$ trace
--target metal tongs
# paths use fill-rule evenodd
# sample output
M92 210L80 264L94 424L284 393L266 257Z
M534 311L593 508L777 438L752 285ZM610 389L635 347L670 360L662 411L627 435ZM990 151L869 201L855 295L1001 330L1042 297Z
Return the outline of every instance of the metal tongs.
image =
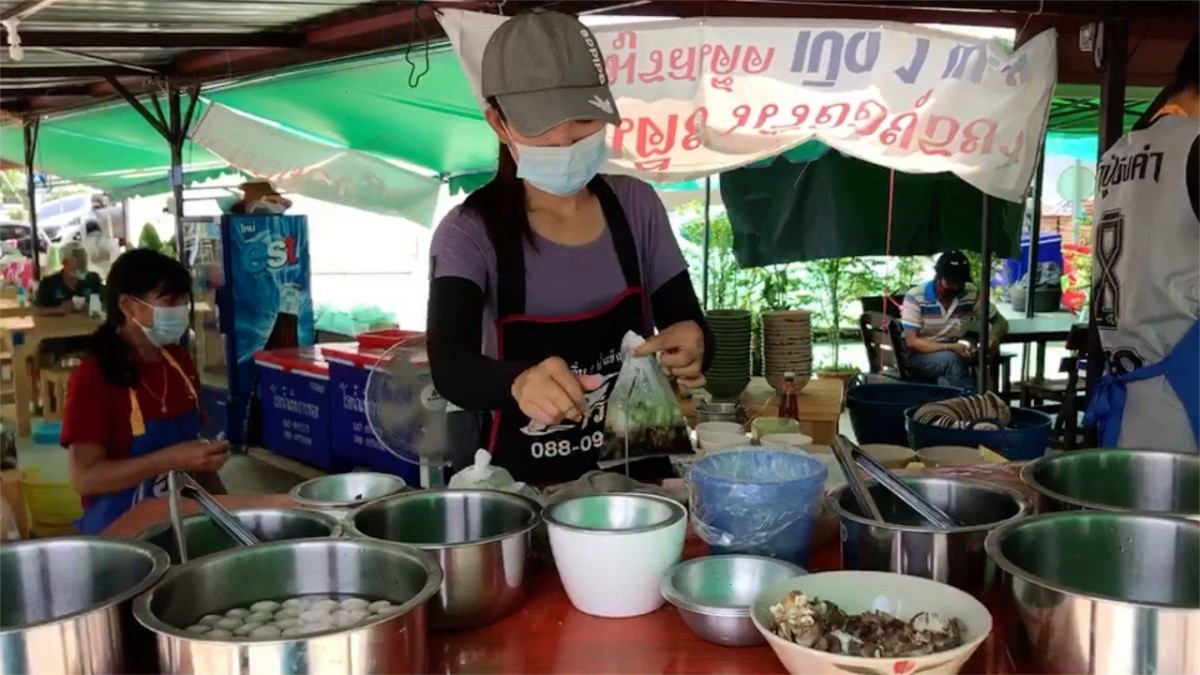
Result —
M172 470L167 476L169 495L168 499L171 524L174 531L181 565L188 561L186 535L183 525L179 500L180 495L193 500L215 524L241 546L255 546L261 542L209 493L184 471Z
M854 470L855 463L862 468L868 475L912 509L923 518L938 528L947 529L961 526L943 510L930 502L843 435L837 435L832 446L834 454L846 475L849 486L864 514L879 522L885 522L869 491Z

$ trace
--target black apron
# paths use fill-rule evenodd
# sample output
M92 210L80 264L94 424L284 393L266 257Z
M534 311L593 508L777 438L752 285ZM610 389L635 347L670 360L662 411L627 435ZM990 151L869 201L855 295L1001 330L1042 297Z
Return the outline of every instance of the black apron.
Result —
M510 400L494 414L489 446L496 465L506 468L517 480L540 486L573 480L597 467L597 458L603 445L607 403L622 363L620 348L623 337L630 330L647 337L650 323L646 292L642 284L635 239L619 199L601 176L590 181L589 188L599 199L627 287L598 310L578 314L551 316L525 314L526 278L523 244L497 252L497 343L499 360L535 364L554 356L561 358L577 373L604 375L603 385L586 394L590 412L581 424L568 421L546 428L539 428L520 410L515 400ZM545 279L539 283L587 283L586 279Z

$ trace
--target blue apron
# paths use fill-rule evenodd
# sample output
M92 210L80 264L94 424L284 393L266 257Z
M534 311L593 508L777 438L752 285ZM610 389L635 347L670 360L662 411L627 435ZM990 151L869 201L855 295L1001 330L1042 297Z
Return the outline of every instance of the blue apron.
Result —
M175 444L197 440L201 426L199 408L175 417L144 421L135 390L130 389L131 410L130 423L134 434L129 453L130 458L148 455ZM76 524L81 534L92 535L99 534L122 515L143 499L166 496L167 492L166 473L143 481L139 485L94 497L85 508L83 516ZM193 384L172 356L163 351L163 355L168 364L182 376L194 400L198 400Z
M1096 385L1085 418L1085 425L1096 425L1099 437L1099 445L1106 448L1117 447L1121 431L1127 394L1126 385L1131 382L1141 381L1160 376L1165 378L1182 404L1189 420L1196 447L1200 447L1200 321L1198 319L1166 357L1157 362L1123 374L1115 374L1109 369Z

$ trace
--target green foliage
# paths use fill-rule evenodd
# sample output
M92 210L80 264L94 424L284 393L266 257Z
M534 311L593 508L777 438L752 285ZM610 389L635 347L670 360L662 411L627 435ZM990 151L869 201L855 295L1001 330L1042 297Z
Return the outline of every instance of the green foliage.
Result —
M739 270L733 251L733 232L727 216L722 213L711 217L710 232L708 307L748 309L752 311L755 336L760 334L762 312L804 308L813 311L813 332L826 335L834 348L833 368L840 369L837 356L843 332L856 333L860 297L904 292L920 281L925 274L930 259L922 256L891 258L836 258ZM680 228L682 247L698 296L702 293L704 227L702 202L693 202L682 207L688 220Z
M153 224L148 222L144 225L139 238L138 247L161 252L164 246L162 241Z

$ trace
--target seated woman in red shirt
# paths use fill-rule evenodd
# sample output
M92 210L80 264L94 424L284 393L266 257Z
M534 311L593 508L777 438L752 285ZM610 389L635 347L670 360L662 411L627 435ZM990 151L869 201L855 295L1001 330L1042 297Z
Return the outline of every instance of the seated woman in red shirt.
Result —
M228 458L228 443L197 440L201 419L198 375L186 349L177 343L188 328L188 301L191 285L190 275L178 261L145 248L126 252L113 263L105 290L106 321L92 337L92 354L77 367L69 383L60 443L71 450L71 476L74 487L83 497L84 515L78 526L83 534L98 534L140 500L166 494L166 472L177 469L192 472L209 485L220 485L215 473Z

